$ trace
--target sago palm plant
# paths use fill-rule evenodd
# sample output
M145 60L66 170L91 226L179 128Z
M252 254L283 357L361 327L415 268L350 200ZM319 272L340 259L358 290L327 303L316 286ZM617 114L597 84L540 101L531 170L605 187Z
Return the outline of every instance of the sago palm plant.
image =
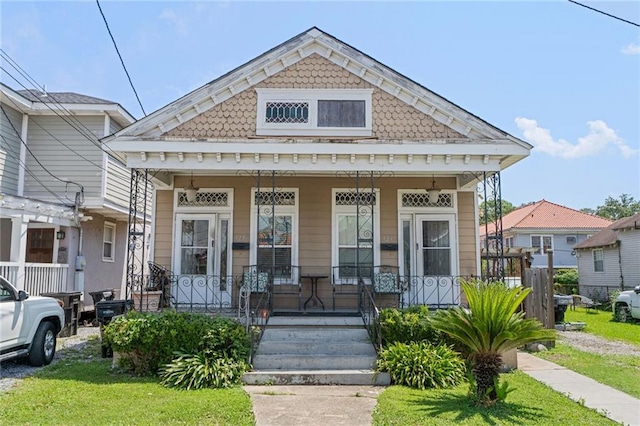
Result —
M520 287L510 288L501 282L487 283L478 280L463 282L461 285L468 302L469 310L459 307L449 310L440 310L432 319L433 326L450 336L468 349L476 386L476 399L490 404L498 398L495 387L500 371L503 353L531 342L555 339L555 330L544 329L541 323L535 319L525 319L523 312L516 312L531 290Z

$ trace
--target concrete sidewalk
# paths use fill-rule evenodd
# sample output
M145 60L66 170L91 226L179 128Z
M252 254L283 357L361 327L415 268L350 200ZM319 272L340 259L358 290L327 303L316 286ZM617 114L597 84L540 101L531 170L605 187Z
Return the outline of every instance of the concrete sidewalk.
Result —
M242 388L250 395L257 426L340 426L371 426L372 419L371 414L376 405L377 396L386 388L379 386L349 386L345 385L333 386L288 385L270 386L246 385Z
M631 426L640 426L640 400L603 384L553 363L524 352L518 352L518 369L526 374L574 400L582 403L587 407L596 409L610 419Z

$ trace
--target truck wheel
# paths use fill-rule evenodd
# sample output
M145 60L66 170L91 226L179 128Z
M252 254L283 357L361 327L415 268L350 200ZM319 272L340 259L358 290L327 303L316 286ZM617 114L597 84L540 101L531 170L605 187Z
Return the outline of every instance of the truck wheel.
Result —
M628 307L624 305L621 305L616 307L616 319L620 322L628 322L631 317L630 312Z
M31 365L36 366L49 365L54 358L56 346L56 334L54 325L48 321L43 321L39 325L34 337L29 355L29 361Z

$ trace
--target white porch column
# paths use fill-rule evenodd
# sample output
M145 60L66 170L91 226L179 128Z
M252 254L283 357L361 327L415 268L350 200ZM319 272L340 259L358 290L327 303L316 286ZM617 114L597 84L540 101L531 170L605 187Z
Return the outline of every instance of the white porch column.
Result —
M27 239L28 218L27 220L22 216L17 217L12 217L12 230L10 258L10 262L19 262L17 276L13 284L20 290L24 289L26 253Z

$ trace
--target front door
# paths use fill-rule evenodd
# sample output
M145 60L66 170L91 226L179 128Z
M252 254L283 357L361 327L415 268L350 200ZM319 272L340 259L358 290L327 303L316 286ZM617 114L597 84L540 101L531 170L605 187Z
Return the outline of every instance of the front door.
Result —
M229 306L231 299L231 289L228 285L226 277L220 275L221 262L215 262L216 238L216 215L204 214L177 214L174 262L174 269L177 276L175 294L177 304L189 304L197 306L208 307Z
M416 215L416 248L417 248L415 269L418 276L410 290L414 293L410 295L410 300L415 300L419 303L429 305L442 305L457 304L459 300L459 289L457 275L458 268L457 261L457 240L455 224L453 215L437 215Z

